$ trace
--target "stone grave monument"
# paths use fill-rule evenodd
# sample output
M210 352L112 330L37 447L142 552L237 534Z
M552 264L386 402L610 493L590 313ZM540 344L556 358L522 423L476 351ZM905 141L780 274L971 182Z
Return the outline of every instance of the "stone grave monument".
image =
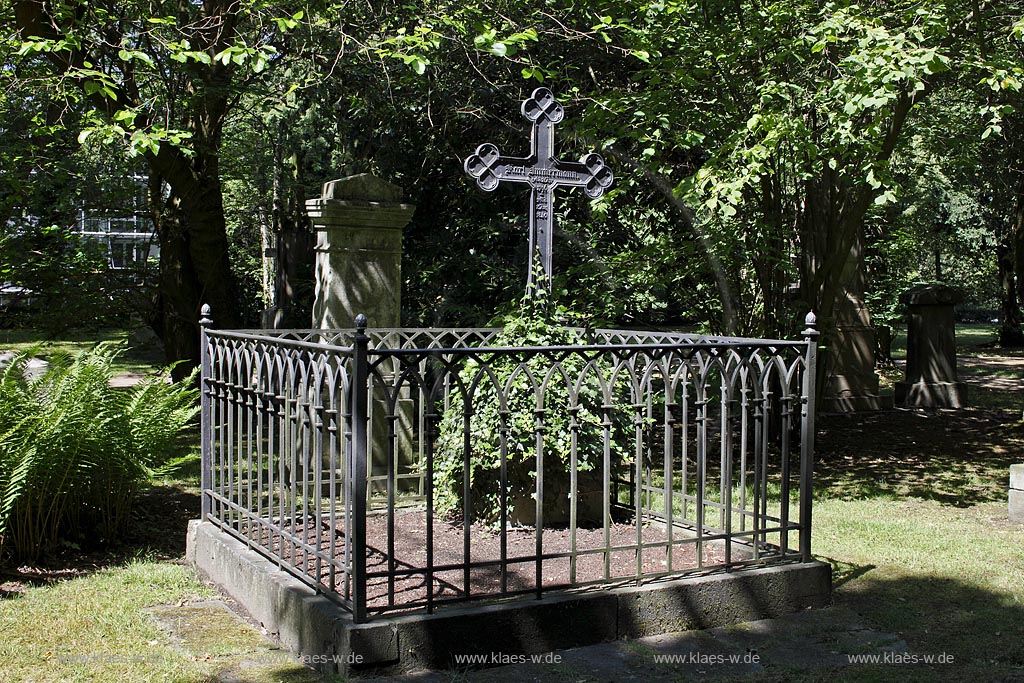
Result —
M900 300L908 306L907 355L905 380L896 384L895 391L896 403L901 406L927 408L960 408L967 404L967 385L957 380L954 307L961 299L959 292L943 284L917 285L901 295Z
M365 314L370 325L377 328L392 328L400 326L402 231L411 219L416 206L403 203L401 188L369 174L361 174L324 183L322 197L307 200L306 209L316 234L316 292L312 322L314 328L327 329L350 328L357 314Z
M365 314L369 324L377 328L398 328L401 322L401 287L402 231L412 218L416 206L402 202L402 189L370 174L361 174L324 183L322 197L307 200L306 208L315 232L316 284L312 326L319 329L351 329L357 314ZM394 437L396 456L394 465L402 471L410 471L416 467L411 421L415 412L408 387L399 400L395 425L389 425L383 396L378 392L370 407L370 427L375 461L369 464L371 480L385 477L388 470L389 441Z

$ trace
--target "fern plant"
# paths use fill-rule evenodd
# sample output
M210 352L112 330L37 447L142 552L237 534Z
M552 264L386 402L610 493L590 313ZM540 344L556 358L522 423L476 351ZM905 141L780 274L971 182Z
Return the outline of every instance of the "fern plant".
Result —
M7 367L0 382L0 551L21 560L33 560L63 537L75 536L93 540L112 540L125 531L137 489L170 454L172 444L197 414L197 393L190 379L173 386L156 377L125 390L110 387L115 349L101 346L76 356L57 355L50 358L50 367L39 378L27 378L24 373L25 357L19 357Z

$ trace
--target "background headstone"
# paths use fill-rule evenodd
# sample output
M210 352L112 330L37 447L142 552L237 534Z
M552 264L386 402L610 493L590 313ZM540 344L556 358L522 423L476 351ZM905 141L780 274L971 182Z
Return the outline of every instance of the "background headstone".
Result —
M306 201L306 208L316 235L316 294L314 303L312 327L322 329L352 328L356 314L363 313L371 327L386 328L400 326L402 233L412 216L416 206L402 202L402 192L399 187L369 174L362 174L324 183L322 197Z
M401 321L401 287L402 231L412 217L416 206L402 202L402 189L370 174L362 174L324 183L322 197L306 201L306 208L316 235L316 292L313 310L313 327L320 329L352 328L357 314L364 314L370 326L378 328L398 328ZM371 480L387 476L390 453L397 452L393 463L401 475L416 467L412 423L415 412L410 390L405 388L395 404L395 413L390 420L383 386L376 384L370 404L371 461L367 464ZM382 366L379 382L391 383L395 377ZM370 488L381 491L381 484L374 482Z
M907 305L907 356L905 381L896 383L896 400L898 404L910 407L941 408L954 408L965 407L967 400L966 384L957 380L954 307L962 298L957 290L942 284L928 284L914 287L901 295L900 300Z

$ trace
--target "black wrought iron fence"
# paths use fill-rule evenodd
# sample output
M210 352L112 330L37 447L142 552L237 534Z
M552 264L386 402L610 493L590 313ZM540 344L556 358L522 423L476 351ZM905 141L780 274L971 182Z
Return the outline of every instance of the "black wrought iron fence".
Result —
M443 604L643 581L747 565L810 559L815 348L812 318L802 341L719 338L655 332L565 330L566 345L537 347L496 346L499 329L402 330L203 331L203 517L350 610L358 623L380 613L433 609Z

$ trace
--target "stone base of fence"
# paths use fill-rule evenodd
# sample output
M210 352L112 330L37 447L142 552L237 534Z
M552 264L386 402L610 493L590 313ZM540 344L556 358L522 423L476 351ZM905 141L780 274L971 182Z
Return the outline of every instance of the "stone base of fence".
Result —
M618 639L719 626L771 617L828 604L831 598L831 567L821 561L745 568L631 586L548 594L541 600L520 600L443 609L432 615L419 614L376 618L365 624L354 624L350 614L326 597L281 570L274 563L211 524L195 520L189 526L187 560L241 604L281 644L321 670L341 672L364 670L382 673L455 667L457 660L500 664L521 657Z

